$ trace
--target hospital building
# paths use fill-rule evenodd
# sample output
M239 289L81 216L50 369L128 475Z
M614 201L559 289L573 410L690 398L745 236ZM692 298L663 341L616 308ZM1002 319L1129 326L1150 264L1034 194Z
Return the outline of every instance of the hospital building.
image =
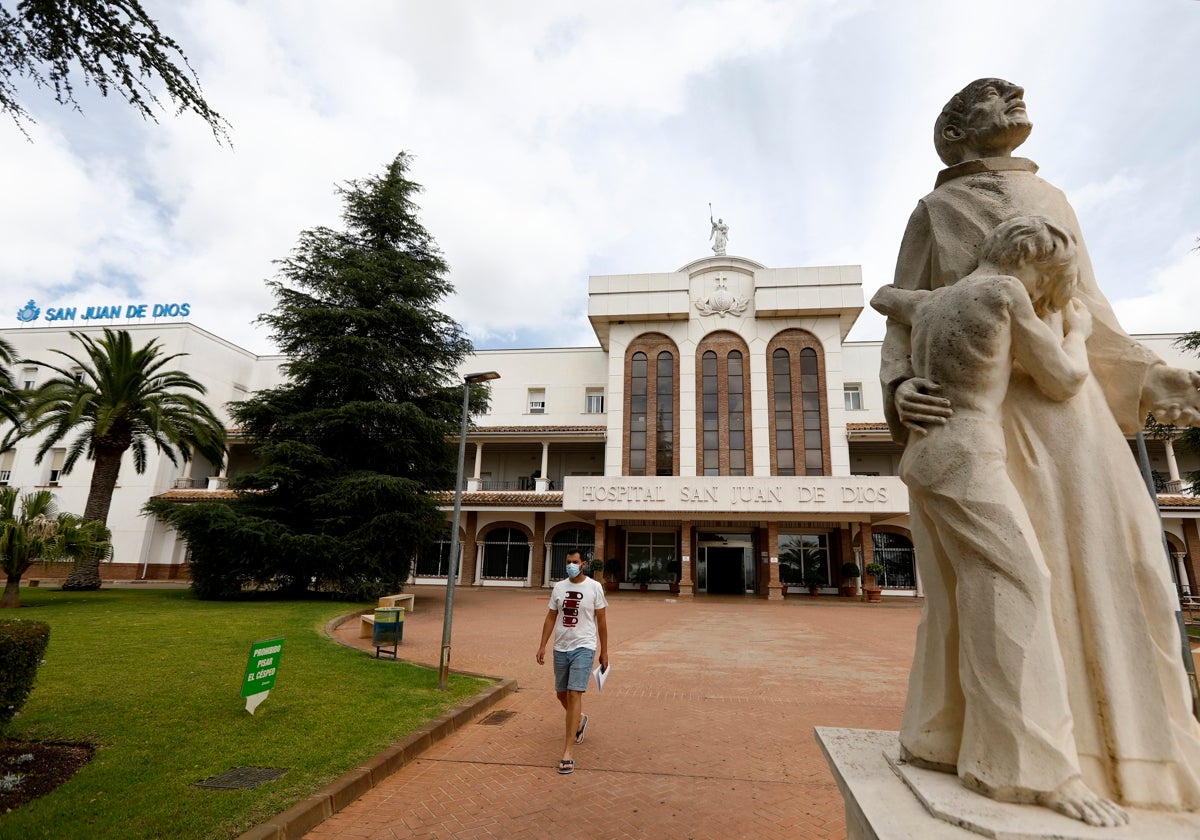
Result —
M897 475L902 448L892 442L885 423L879 381L880 341L846 341L864 306L861 269L853 265L773 268L740 256L713 255L665 272L590 277L586 310L597 342L591 347L479 350L464 362L461 373L494 372L489 412L475 417L468 432L460 520L460 586L543 588L564 575L566 551L576 548L601 561L609 589L668 593L679 598L727 595L774 600L810 593L849 594L857 580L842 573L846 565L883 564L878 583L887 597L913 597L923 591L913 556L906 488ZM140 513L151 496L190 501L228 497L227 479L256 466L253 450L231 427L228 458L220 470L202 460L177 466L151 450L146 472L138 475L127 452L110 514L115 557L102 571L103 579L174 579L187 577L187 547L168 527ZM109 324L131 332L137 346L156 339L167 353L187 353L170 364L205 384L209 405L228 420L225 404L282 382L281 356L258 356L188 322ZM1200 554L1200 499L1186 494L1185 474L1200 467L1200 456L1175 452L1170 440L1148 440L1170 564L1185 591L1197 592L1195 561ZM62 474L65 449L53 449L38 465L35 439L0 454L0 484L53 489L63 510L83 511L92 463L82 460L70 474ZM97 326L32 322L0 331L22 358L62 361L52 350L79 351L69 331L100 332ZM455 492L449 487L438 496L448 520L444 540L415 558L411 586L445 585ZM1174 334L1136 336L1169 364L1195 369L1200 363L1173 347ZM52 372L24 362L11 371L19 387L35 387Z

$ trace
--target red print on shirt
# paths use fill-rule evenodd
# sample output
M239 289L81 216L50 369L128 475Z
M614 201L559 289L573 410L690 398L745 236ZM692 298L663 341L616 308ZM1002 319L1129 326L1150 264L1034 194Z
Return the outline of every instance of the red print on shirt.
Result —
M574 591L566 591L562 606L562 626L567 627L573 627L577 625L579 620L579 607L584 596L582 592Z

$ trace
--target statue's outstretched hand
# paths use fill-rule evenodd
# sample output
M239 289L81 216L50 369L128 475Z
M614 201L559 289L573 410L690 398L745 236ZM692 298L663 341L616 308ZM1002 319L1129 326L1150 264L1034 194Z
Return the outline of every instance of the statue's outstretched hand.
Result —
M900 421L912 432L922 435L927 433L926 424L944 425L953 414L953 410L949 400L938 395L943 388L935 382L925 378L914 377L903 382L895 389L895 403Z
M1160 364L1150 368L1144 384L1143 404L1148 406L1158 422L1183 426L1200 426L1200 373Z

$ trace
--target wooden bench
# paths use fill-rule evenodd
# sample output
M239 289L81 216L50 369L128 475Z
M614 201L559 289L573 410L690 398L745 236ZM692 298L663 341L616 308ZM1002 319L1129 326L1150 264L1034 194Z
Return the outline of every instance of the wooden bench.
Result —
M414 611L415 595L409 593L384 596L378 599L377 607L390 607L403 606L406 614ZM373 613L367 613L360 616L360 629L359 638L369 638L373 636L374 617Z
M415 595L410 593L390 595L379 598L377 606L382 607L404 606L407 613L414 612L415 599Z
M1182 612L1185 614L1185 621L1195 621L1198 613L1200 613L1200 597L1190 596L1183 596L1180 600Z

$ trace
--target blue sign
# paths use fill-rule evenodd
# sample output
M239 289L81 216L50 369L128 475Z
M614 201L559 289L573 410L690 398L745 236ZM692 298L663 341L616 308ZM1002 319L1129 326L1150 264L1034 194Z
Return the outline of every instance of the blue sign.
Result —
M190 313L190 303L157 303L152 305L143 303L90 306L82 308L73 306L69 307L47 307L45 317L46 322L70 321L90 321L171 317L187 317ZM29 323L37 320L41 312L34 300L30 300L17 314L18 322Z
M31 322L37 319L40 313L40 309L36 305L34 300L29 300L25 307L18 311L17 315L17 319L22 322Z

